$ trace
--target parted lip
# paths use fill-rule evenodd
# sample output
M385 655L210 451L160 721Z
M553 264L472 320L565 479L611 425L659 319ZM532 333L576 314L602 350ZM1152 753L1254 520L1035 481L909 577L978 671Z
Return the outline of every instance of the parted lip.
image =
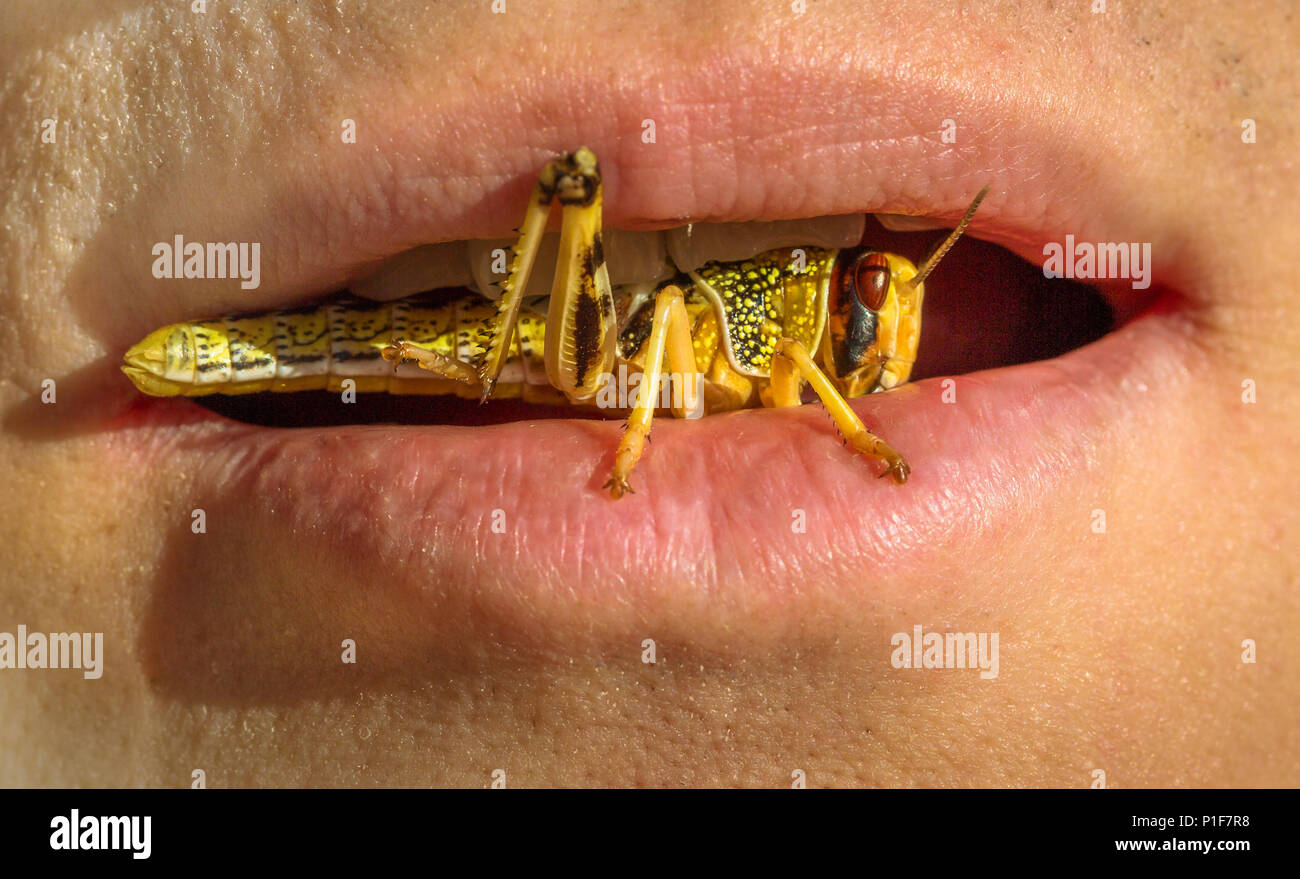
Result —
M976 559L1010 533L1020 533L1054 504L1092 509L1079 481L1098 478L1138 429L1192 404L1189 336L1174 304L1164 300L1109 336L1057 359L959 376L950 402L940 377L852 401L863 420L907 455L913 474L905 487L878 478L869 462L845 449L820 406L731 412L692 421L656 420L651 447L632 477L637 493L614 502L602 489L621 433L613 421L550 420L469 427L367 426L273 429L228 422L183 400L151 400L136 449L151 460L185 462L184 508L203 508L220 536L184 543L183 579L163 585L167 643L158 659L162 678L169 653L210 652L215 664L246 664L239 676L293 672L293 661L271 650L230 658L208 634L290 614L302 626L366 631L382 642L380 662L397 669L413 655L461 662L453 645L482 640L527 653L566 655L583 643L643 637L647 629L743 651L763 638L799 636L828 608L868 600L902 608L931 606L951 584L926 575L927 566L958 552Z
M418 92L418 78L394 95L392 82L349 82L352 99L366 107L367 144L309 150L287 141L283 160L261 172L276 177L273 188L237 175L216 184L251 188L246 210L186 230L188 240L263 242L262 285L245 291L235 282L182 286L145 277L139 299L124 303L114 342L124 348L157 326L202 315L265 310L325 294L369 273L385 258L412 247L440 241L508 236L518 226L535 176L548 159L584 144L596 152L604 174L606 227L661 229L689 222L795 218L854 212L913 213L955 219L986 183L992 189L970 231L1041 264L1043 244L1073 233L1079 241L1151 242L1157 276L1193 295L1198 291L1175 275L1188 248L1185 230L1152 217L1140 191L1124 180L1122 151L1095 135L1096 119L1044 115L1040 97L1010 88L988 88L981 75L957 71L936 82L863 46L822 46L826 59L762 59L752 44L715 45L709 64L698 71L658 59L652 42L636 49L641 67L658 64L653 89L639 79L616 82L577 70L515 82L478 76L462 91L425 101ZM141 252L175 234L174 220L165 227L141 230ZM963 127L955 142L946 142L940 126L945 114L959 117ZM1114 175L1082 174L1080 167L1113 166ZM645 120L657 121L653 143L643 139Z
M619 437L618 425L564 420L475 427L254 428L195 412L189 401L151 401L138 439L154 457L197 461L186 499L234 522L222 539L193 545L192 570L226 584L186 596L187 614L231 624L267 599L255 591L260 560L280 553L320 567L282 587L316 603L312 584L364 569L383 584L378 606L347 600L312 612L395 622L384 634L396 657L438 639L507 634L547 650L575 608L595 613L610 624L674 612L755 624L809 603L849 600L869 582L874 594L904 601L909 579L936 546L972 544L1036 513L1065 482L1103 467L1099 447L1160 407L1181 406L1188 370L1177 296L1170 294L1103 340L1051 361L961 376L949 403L937 378L853 403L856 410L910 460L914 477L904 488L877 479L869 462L846 451L820 409L729 413L688 423L657 419L650 450L632 477L637 493L614 503L602 491ZM970 231L1041 263L1041 244L1073 234L1085 241L1152 241L1157 283L1166 290L1180 283L1170 263L1184 248L1178 230L1136 224L1135 192L1077 175L1078 151L1091 142L1039 123L1032 98L948 79L939 85L861 57L858 64L782 66L737 55L700 72L666 67L657 90L541 76L512 93L476 93L392 122L369 154L330 156L308 171L291 165L267 210L224 238L256 240L278 222L277 239L296 252L292 265L275 265L270 246L261 291L228 290L193 301L151 297L125 321L123 348L157 325L199 314L268 309L340 286L382 257L427 242L507 234L517 224L537 172L546 158L584 143L597 152L605 175L606 226L658 228L693 220L775 219L859 211L922 213L955 219L985 183L992 191ZM941 143L934 120L956 111L985 123L956 144ZM649 145L640 139L642 118L676 119ZM594 127L561 111L576 104L609 124ZM1112 286L1111 301L1132 307L1129 291ZM500 129L525 135L508 144L491 132ZM810 525L801 533L790 528L796 510ZM1140 395L1123 377L1144 376Z

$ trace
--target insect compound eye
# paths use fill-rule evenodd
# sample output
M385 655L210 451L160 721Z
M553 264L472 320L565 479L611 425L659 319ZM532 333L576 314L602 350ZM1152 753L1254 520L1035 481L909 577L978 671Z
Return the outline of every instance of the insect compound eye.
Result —
M866 308L874 312L883 307L891 282L891 273L888 262L883 253L877 252L869 252L860 257L855 269L855 286L859 302Z

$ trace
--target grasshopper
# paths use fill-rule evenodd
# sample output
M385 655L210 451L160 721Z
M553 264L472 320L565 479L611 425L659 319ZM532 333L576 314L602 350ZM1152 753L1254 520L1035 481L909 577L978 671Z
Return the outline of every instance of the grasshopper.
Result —
M383 303L344 298L318 306L170 325L155 331L127 352L122 369L143 392L159 396L339 388L396 393L454 394L486 401L494 396L601 406L615 371L639 373L639 385L606 487L615 499L631 491L629 476L642 456L657 408L666 408L676 417L763 405L782 408L800 405L804 382L808 382L850 447L881 464L881 475L905 484L911 470L899 452L868 430L845 399L894 388L909 380L919 342L925 280L967 227L989 187L979 192L954 230L933 247L918 267L905 257L864 246L836 250L812 247L770 251L739 262L711 262L650 289L611 287L602 244L602 180L595 153L585 147L547 162L532 192L500 298L495 304L472 292L429 294ZM526 305L523 297L552 207L561 207L559 258L545 314ZM679 392L669 401L657 399L666 366Z

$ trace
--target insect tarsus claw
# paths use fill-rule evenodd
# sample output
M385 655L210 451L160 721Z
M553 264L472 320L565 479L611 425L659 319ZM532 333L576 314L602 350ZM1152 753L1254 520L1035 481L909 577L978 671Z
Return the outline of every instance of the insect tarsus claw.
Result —
M380 351L382 358L392 363L394 372L396 372L402 361L402 354L400 342L395 341Z
M910 468L905 461L899 460L894 463L887 465L885 469L878 475L878 479L888 476L897 484L901 485L906 483L910 473Z

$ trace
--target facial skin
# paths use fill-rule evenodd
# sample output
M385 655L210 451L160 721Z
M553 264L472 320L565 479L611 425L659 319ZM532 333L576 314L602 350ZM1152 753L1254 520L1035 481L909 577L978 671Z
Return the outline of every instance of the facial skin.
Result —
M1262 3L1247 16L1225 3L1165 3L1093 14L1086 4L1005 4L971 16L962 4L817 0L801 16L779 2L617 3L583 0L492 15L488 3L278 4L194 13L175 2L5 3L0 23L0 453L7 484L0 510L0 630L105 632L105 674L0 669L0 784L184 787L201 768L209 785L486 785L503 768L510 785L785 785L802 769L810 786L1090 786L1101 769L1110 787L1300 784L1300 629L1298 565L1300 280L1295 59L1299 29L1287 2ZM256 495L257 481L232 481L223 497L197 490L215 480L201 450L133 416L137 395L116 369L124 348L164 322L278 304L336 288L381 258L427 241L505 234L515 224L540 155L598 143L609 180L608 225L667 226L673 217L764 216L917 207L938 184L907 168L809 167L805 189L773 139L727 140L727 128L799 130L827 95L790 95L790 117L746 112L780 77L755 75L749 94L708 101L657 73L666 58L692 76L779 56L798 69L862 69L864 126L895 119L932 162L963 153L936 140L942 118L962 116L961 138L988 137L970 107L1032 107L1044 143L1066 142L1078 160L1014 184L1040 143L973 171L999 181L1006 221L1071 217L1054 230L1087 232L1073 206L1097 203L1149 236L1185 311L1180 368L1133 375L1157 396L1119 430L1076 425L1090 464L1052 484L1033 513L981 531L981 508L954 514L954 532L888 567L842 552L792 599L718 604L710 594L736 595L728 571L703 565L694 590L649 591L642 604L603 602L600 582L567 596L520 582L483 586L462 602L428 603L420 595L450 588L406 556L378 561L306 537L310 498ZM262 287L152 278L150 247L179 233L191 241L263 241ZM1000 633L1000 674L893 668L891 636L925 629ZM662 91L666 131L691 112L699 162L734 157L731 180L685 176L679 147L640 159L641 114L613 100ZM887 77L938 87L964 72L966 105L897 106ZM579 97L547 106L537 81L560 77ZM964 180L935 195L958 214L973 192ZM339 142L343 118L358 120L358 144ZM189 531L194 508L208 510L207 534ZM357 641L358 663L339 662L343 638ZM848 125L823 136L847 144L860 135ZM40 403L43 380L56 380L57 403ZM57 142L42 143L42 119L56 119ZM1242 142L1242 119L1256 121L1256 143ZM643 639L654 639L658 662L643 663Z

